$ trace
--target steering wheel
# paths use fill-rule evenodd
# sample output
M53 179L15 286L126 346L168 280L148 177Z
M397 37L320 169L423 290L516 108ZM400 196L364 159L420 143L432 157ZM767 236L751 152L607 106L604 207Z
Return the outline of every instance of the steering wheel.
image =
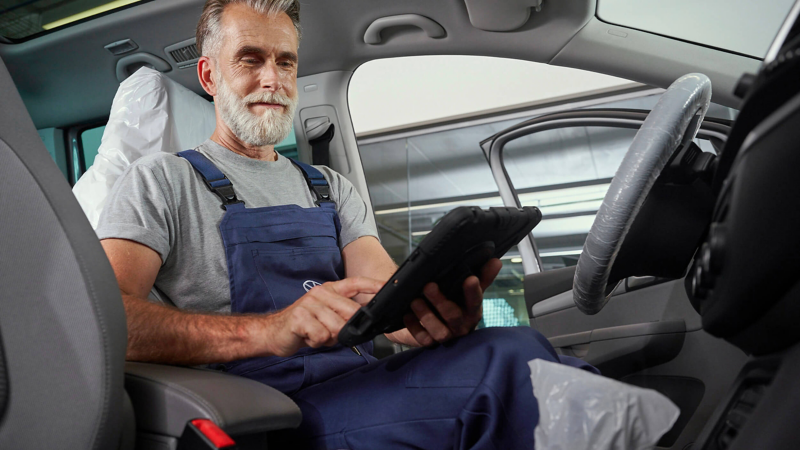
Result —
M675 152L691 142L698 130L708 108L712 92L710 80L704 74L692 73L683 76L676 80L661 97L638 131L613 179L596 216L585 243L576 268L573 287L573 297L577 308L587 315L596 314L604 307L611 295L606 295L607 282L614 262L628 231L645 199L662 170Z

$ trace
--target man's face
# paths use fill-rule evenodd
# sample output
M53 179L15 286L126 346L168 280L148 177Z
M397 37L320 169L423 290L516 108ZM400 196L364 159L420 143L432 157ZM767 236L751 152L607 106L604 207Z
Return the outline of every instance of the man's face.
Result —
M258 14L244 4L234 4L226 7L221 20L222 41L215 63L215 78L218 86L215 100L222 120L240 140L247 144L260 147L277 144L287 137L292 129L292 122L298 99L296 86L298 38L295 28L290 18L285 14L270 16Z

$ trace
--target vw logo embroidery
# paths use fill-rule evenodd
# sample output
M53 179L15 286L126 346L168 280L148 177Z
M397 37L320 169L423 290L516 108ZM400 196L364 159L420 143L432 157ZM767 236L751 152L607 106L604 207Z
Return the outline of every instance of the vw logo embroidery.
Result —
M308 280L303 283L303 287L306 292L310 291L313 287L321 285L322 284L313 280Z

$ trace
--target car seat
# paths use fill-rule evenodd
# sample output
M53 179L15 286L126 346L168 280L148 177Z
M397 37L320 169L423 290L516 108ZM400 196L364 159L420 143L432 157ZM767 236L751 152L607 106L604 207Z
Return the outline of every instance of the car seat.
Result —
M211 371L161 365L125 362L127 335L124 310L114 273L96 236L64 178L46 151L4 64L0 60L0 94L4 107L0 113L0 171L4 190L0 197L0 240L3 250L0 303L0 441L4 448L67 449L108 449L125 448L156 449L190 448L189 439L200 427L191 421L206 418L240 441L239 448L262 447L269 430L298 426L302 417L296 405L280 392L256 382Z
M49 156L4 65L0 62L0 94L4 107L0 113L0 173L7 191L0 196L3 212L0 216L3 255L0 283L3 287L0 315L4 362L0 372L4 409L0 434L4 447L13 448L115 448L119 445L125 417L123 379L126 332L124 312L112 271L96 238L70 192L68 184Z

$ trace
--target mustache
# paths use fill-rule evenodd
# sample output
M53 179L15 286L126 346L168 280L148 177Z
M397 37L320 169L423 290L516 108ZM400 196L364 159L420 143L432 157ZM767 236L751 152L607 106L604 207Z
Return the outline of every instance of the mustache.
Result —
M286 107L295 102L293 98L278 92L264 92L262 93L255 93L245 96L242 100L245 104L262 103L278 104Z

